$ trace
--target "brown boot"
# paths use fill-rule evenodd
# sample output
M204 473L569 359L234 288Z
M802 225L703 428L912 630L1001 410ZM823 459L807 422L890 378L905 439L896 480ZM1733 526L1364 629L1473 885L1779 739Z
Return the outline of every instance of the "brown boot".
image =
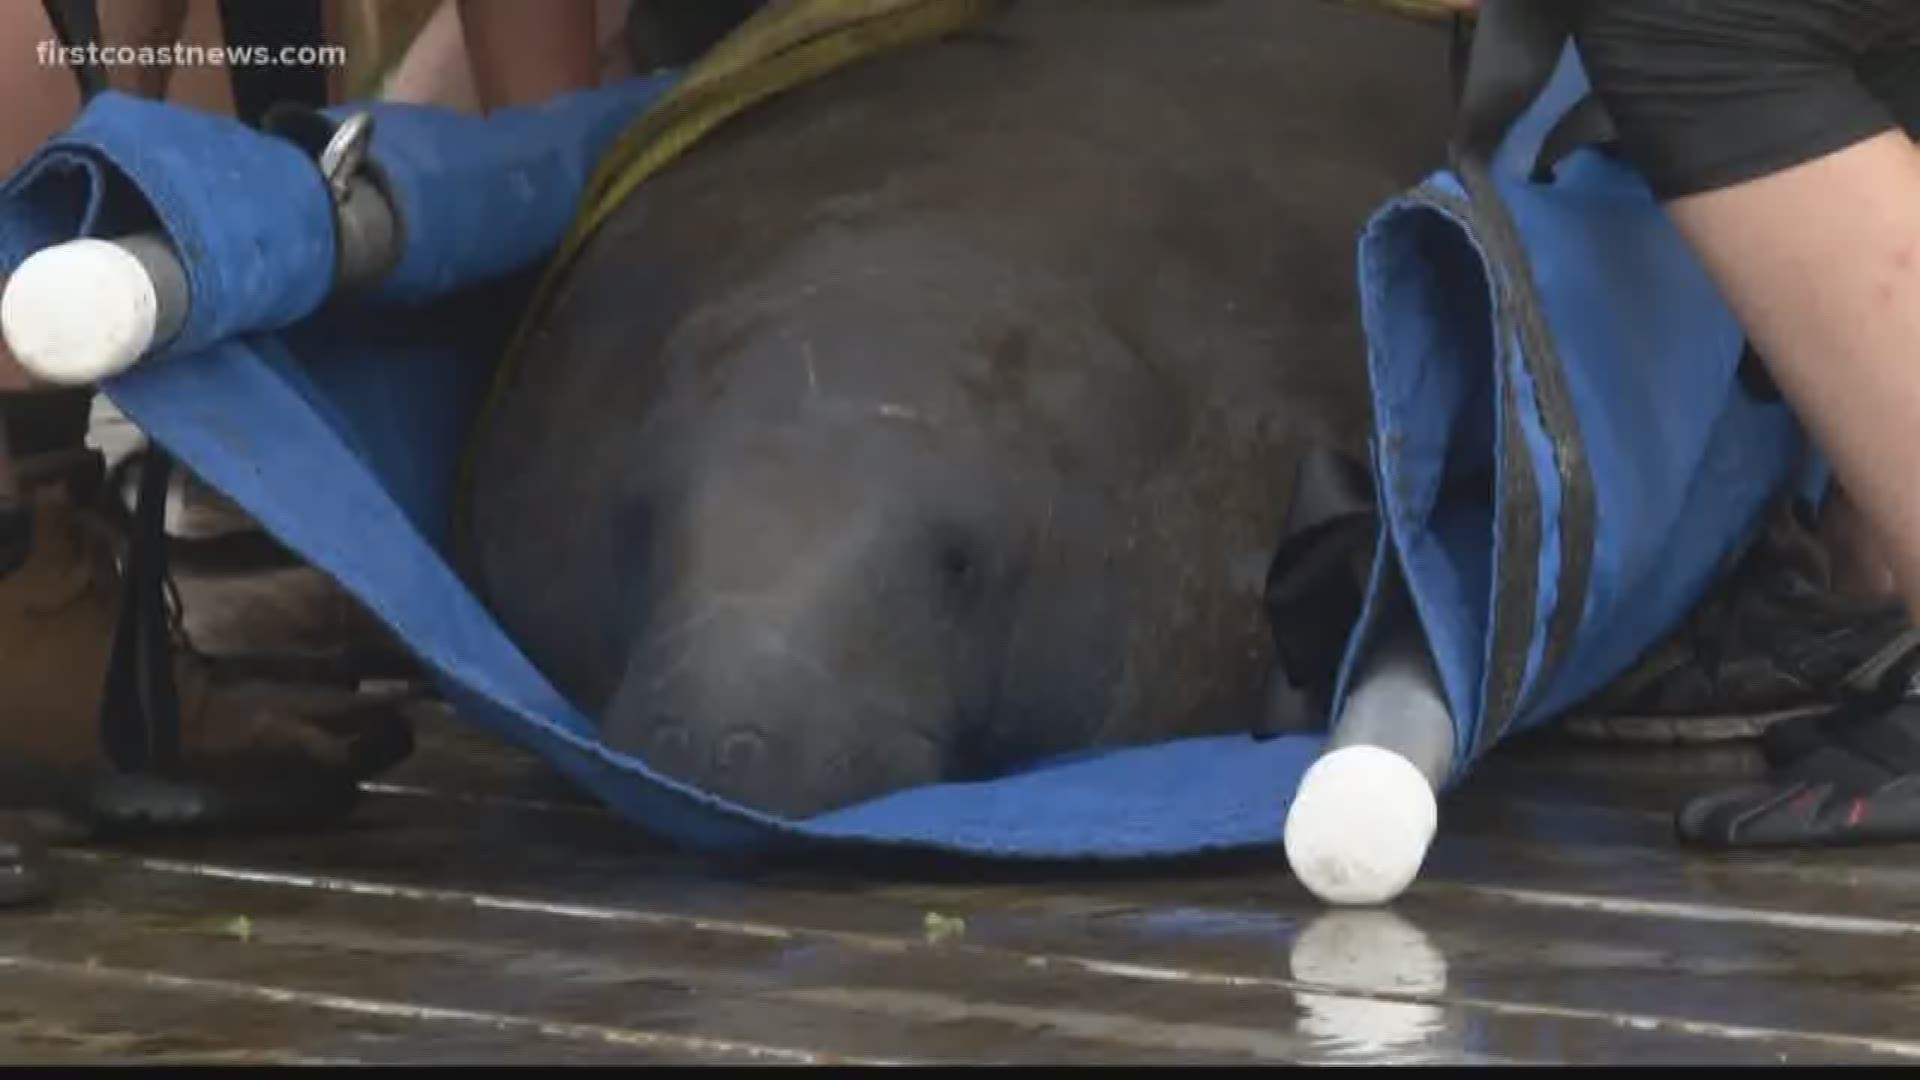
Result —
M342 693L318 693L303 703L282 688L228 683L188 649L176 645L171 655L180 719L180 755L133 778L117 774L102 749L100 712L123 591L125 537L91 508L100 495L97 472L63 467L36 478L31 463L22 463L22 503L31 529L24 559L0 580L0 806L78 808L106 824L161 824L219 826L296 822L337 813L366 777L393 765L412 749L407 723L396 707Z

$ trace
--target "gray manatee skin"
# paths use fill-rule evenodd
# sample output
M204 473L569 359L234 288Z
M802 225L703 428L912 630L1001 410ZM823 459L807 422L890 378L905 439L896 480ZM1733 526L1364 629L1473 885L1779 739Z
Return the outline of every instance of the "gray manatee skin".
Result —
M1261 709L1274 656L1260 596L1302 446L1312 440L1361 449L1369 421L1354 258L1366 216L1440 165L1452 112L1443 31L1324 0L1028 0L974 31L862 62L746 113L644 187L593 240L536 330L502 409L478 439L466 569L508 633L618 748L710 793L797 819L919 785L991 776L1046 754L1247 729Z

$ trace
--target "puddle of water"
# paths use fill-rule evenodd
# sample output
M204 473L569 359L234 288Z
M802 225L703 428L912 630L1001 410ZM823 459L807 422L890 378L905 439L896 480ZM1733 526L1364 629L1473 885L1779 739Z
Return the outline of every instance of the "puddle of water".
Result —
M1311 923L1295 940L1289 960L1293 980L1353 994L1440 995L1448 988L1447 959L1420 929L1392 911L1329 911ZM1446 1012L1442 1006L1303 992L1296 995L1300 1009L1298 1031L1330 1054L1377 1059L1425 1047L1446 1027Z

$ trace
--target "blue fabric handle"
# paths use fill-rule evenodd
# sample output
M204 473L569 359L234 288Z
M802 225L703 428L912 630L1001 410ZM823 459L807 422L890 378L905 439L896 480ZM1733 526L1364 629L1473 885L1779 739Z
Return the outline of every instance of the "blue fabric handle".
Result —
M1773 498L1805 477L1813 454L1788 408L1750 397L1737 378L1745 337L1728 307L1634 170L1603 153L1583 150L1566 161L1549 184L1528 178L1542 135L1588 88L1576 55L1569 49L1554 80L1500 151L1494 177L1526 251L1502 253L1483 242L1479 208L1452 174L1442 173L1380 210L1361 237L1360 282L1374 396L1375 458L1383 533L1374 589L1396 570L1410 590L1456 720L1457 777L1502 736L1550 721L1612 680L1675 626L1711 585ZM1576 423L1556 435L1524 359L1524 305L1535 305L1551 347L1533 358L1556 365L1575 405ZM1577 438L1596 504L1592 537L1571 537L1559 528L1565 487L1553 438ZM1546 661L1548 629L1562 596L1561 548L1586 543L1594 554L1585 579L1571 584L1581 603L1572 642L1555 663ZM1503 641L1496 632L1496 606L1515 601L1517 581L1538 584L1521 633ZM1523 512L1538 522L1538 550L1508 548L1507 514ZM1503 667L1518 675L1518 707L1508 716L1495 715L1494 673ZM1371 602L1354 636L1340 693L1344 694L1376 614Z
M9 271L40 248L84 237L114 237L156 228L166 235L187 271L190 307L185 325L155 356L193 355L239 335L289 328L319 310L328 300L336 263L332 204L315 162L291 142L226 118L110 92L97 96L67 130L44 146L0 189L0 271ZM393 201L401 227L401 255L389 276L353 299L356 303L420 304L527 269L553 250L564 236L595 163L626 122L670 89L676 76L662 75L575 94L536 108L505 110L481 119L443 108L381 103L328 110L335 119L362 107L376 118L369 155Z
M405 240L399 263L368 297L370 301L402 304L430 301L467 286L511 274L552 252L567 232L594 166L626 124L671 89L677 75L659 75L568 95L537 107L501 110L481 119L433 107L385 103L330 109L336 120L357 109L371 113L374 123L369 155L403 224Z
M219 116L165 105L111 91L96 96L68 130L46 143L0 189L0 270L11 271L37 250L83 237L111 238L158 228L166 234L187 272L191 308L181 330L158 350L159 355L191 355L246 331L285 329L315 311L328 293L335 262L331 203L313 162L291 144Z

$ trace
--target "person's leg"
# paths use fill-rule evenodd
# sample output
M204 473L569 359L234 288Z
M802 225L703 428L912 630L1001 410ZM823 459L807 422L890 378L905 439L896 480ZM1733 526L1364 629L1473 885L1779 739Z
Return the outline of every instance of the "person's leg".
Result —
M524 0L460 0L459 13L481 107L487 111L540 103L563 94L596 86L600 72L593 0L549 0L543 3L529 3Z
M1841 490L1831 502L1822 522L1822 539L1837 561L1838 586L1857 596L1898 597L1900 589L1888 559L1888 549L1854 501ZM1893 47L1874 51L1861 63L1862 81L1875 98L1885 104L1908 137L1920 142L1920 49L1896 43Z
M378 89L377 95L381 100L413 104L435 105L464 112L479 112L481 107L457 0L443 0L405 49Z
M1864 513L1843 488L1837 488L1826 504L1818 526L1818 538L1833 559L1833 587L1847 597L1858 599L1899 599L1901 590L1888 561L1886 544L1876 535ZM1920 51L1896 47L1872 52L1859 65L1862 83L1877 101L1883 103L1910 139L1920 140Z
M567 0L583 9L578 12L548 12L546 18L561 17L550 29L566 40L561 50L502 49L501 25L480 26L470 34L462 14L477 10L483 19L492 17L491 10L478 7L469 0L443 0L413 38L376 90L382 100L434 105L470 112L482 111L483 103L475 76L476 67L494 72L485 108L536 103L547 89L576 90L633 76L634 68L626 42L628 0ZM593 71L582 69L579 34L595 35ZM548 74L527 83L518 69L529 65ZM509 18L525 18L510 12Z
M1763 354L1783 393L1834 465L1839 482L1883 545L1893 576L1910 608L1920 618L1920 456L1912 434L1920 420L1920 153L1902 133L1887 133L1774 176L1678 200L1671 206L1674 220L1704 261Z

